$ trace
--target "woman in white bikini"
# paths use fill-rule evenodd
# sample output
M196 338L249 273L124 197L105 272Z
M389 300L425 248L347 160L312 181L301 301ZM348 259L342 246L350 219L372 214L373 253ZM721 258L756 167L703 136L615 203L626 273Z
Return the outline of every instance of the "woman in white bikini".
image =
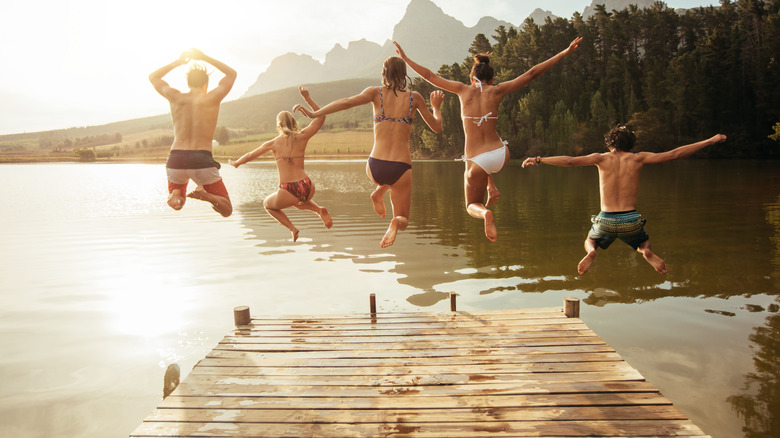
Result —
M419 75L434 86L459 95L465 140L465 189L466 210L471 216L483 220L486 237L492 241L497 241L497 232L493 212L487 208L494 204L500 195L493 182L492 174L501 170L509 160L509 150L496 131L498 110L502 99L506 94L514 92L545 72L576 49L583 38L577 37L566 49L547 60L536 65L516 78L496 85L493 84L493 69L489 63L490 59L489 54L479 54L475 56L475 64L471 71L469 85L443 78L408 58L399 44L395 42L399 56ZM484 201L487 191L487 202Z
M306 127L299 131L297 122L291 112L283 111L277 115L277 130L279 135L273 139L266 142L256 149L247 153L235 161L229 159L229 164L237 168L241 165L251 161L270 151L274 156L279 176L279 186L277 190L265 198L263 204L267 212L281 224L289 229L292 233L293 241L297 241L299 231L292 223L282 209L294 206L299 209L312 211L320 216L326 228L332 228L332 220L326 208L318 206L312 199L315 191L314 184L304 171L304 156L307 145L312 136L317 133L324 123L325 117L316 118ZM319 108L305 88L299 86L299 91L306 102L315 110Z
M372 103L374 118L374 144L367 162L366 171L367 175L377 186L370 196L375 211L379 216L384 218L386 214L384 194L389 191L393 217L387 230L380 243L381 248L388 247L394 243L398 231L402 231L407 228L409 221L412 185L412 163L409 141L415 114L419 113L428 126L435 132L440 132L442 128L442 121L440 109L444 96L438 89L430 94L431 112L424 99L419 93L407 89L407 80L406 65L402 59L394 56L385 60L382 75L382 85L367 88L357 95L337 100L315 111L310 111L301 105L296 105L292 112L299 111L311 119L366 104Z

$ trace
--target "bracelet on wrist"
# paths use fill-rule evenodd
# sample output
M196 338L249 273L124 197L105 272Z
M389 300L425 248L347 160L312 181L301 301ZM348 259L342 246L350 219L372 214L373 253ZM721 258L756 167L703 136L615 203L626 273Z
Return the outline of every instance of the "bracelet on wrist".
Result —
M541 164L541 157L539 156L537 156L535 161L536 161L537 164Z

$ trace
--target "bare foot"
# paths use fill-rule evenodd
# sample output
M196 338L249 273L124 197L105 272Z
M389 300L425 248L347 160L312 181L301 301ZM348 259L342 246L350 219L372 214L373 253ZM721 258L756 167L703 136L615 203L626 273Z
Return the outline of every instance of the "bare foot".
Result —
M291 232L293 239L294 242L296 242L298 238L299 234L299 230L296 228L294 228Z
M497 242L497 229L495 225L494 215L491 210L487 210L484 215L485 233L487 238L492 242Z
M498 189L494 186L488 186L488 188L487 193L488 191L487 201L485 205L487 207L489 207L495 204L498 200L500 196L500 193Z
M168 205L175 210L181 210L186 200L186 198L181 195L181 190L175 188L170 194L167 201Z
M229 201L225 198L208 193L203 187L197 186L194 190L187 195L187 197L204 201L210 203L215 211L224 217L229 217L233 211Z
M329 214L327 209L323 207L320 212L319 215L327 229L331 228L333 224L331 216Z
M380 185L375 191L371 193L370 197L375 211L380 217L384 218L386 214L385 204L384 203L384 192L386 192L382 190Z
M578 272L580 275L584 274L588 272L591 265L596 257L596 252L592 251L587 254L578 264Z
M648 249L643 251L643 255L645 259L655 270L661 274L666 274L668 271L667 267L665 263L661 258L654 254L651 250Z
M400 221L396 218L393 218L383 238L380 243L380 247L385 248L390 246L394 243L399 225Z

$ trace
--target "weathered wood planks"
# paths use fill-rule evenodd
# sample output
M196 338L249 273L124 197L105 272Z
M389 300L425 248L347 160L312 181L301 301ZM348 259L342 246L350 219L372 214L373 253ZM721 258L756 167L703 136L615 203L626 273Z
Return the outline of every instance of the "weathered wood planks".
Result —
M322 436L349 437L386 436L451 437L506 436L562 437L567 436L680 436L701 437L706 435L578 318L567 318L559 308L470 312L365 314L361 315L298 315L286 317L251 317L250 323L234 329L196 366L173 393L130 435L134 437L221 437Z

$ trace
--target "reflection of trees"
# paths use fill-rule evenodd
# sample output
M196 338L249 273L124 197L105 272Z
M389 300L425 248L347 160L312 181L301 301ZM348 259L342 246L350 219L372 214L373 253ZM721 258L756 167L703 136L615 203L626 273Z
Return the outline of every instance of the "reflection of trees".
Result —
M755 372L745 375L746 394L729 397L734 409L745 422L743 429L746 438L771 438L780 436L780 314L775 313L767 318L764 326L754 328L754 333L750 335L749 340L756 346L753 360ZM772 310L777 311L776 304ZM754 385L758 387L752 391Z
M522 170L516 160L494 177L502 195L495 209L500 241L493 243L486 240L482 222L467 215L463 199L463 163L450 161L415 162L410 228L399 235L396 245L383 250L377 246L390 220L376 217L367 198L373 187L364 174L364 162L310 163L306 170L318 186L315 201L327 207L334 219L334 229L324 231L316 214L290 212L290 216L312 252L323 253L322 260L350 258L364 273L385 272L396 274L397 282L419 290L409 301L422 307L446 299L449 286L462 287L466 280L477 294L582 290L591 292L585 303L592 305L649 301L664 297L728 297L776 290L780 251L777 246L774 268L766 250L769 239L780 245L780 207L775 204L777 189L767 182L773 166L755 162L741 162L735 169L732 163L692 160L648 167L641 176L640 211L648 220L648 229L654 248L670 265L670 274L659 276L638 254L619 241L599 255L589 275L577 276L576 265L584 254L582 244L599 205L598 180L596 168L559 168L547 166ZM289 244L289 233L266 214L260 201L275 184L275 173L271 164L265 173L246 177L256 185L256 202L237 206L253 239L272 252Z
M775 277L780 278L780 195L775 202L765 205L767 223L773 227L774 233L770 236L770 240L773 244L773 254L772 258Z

